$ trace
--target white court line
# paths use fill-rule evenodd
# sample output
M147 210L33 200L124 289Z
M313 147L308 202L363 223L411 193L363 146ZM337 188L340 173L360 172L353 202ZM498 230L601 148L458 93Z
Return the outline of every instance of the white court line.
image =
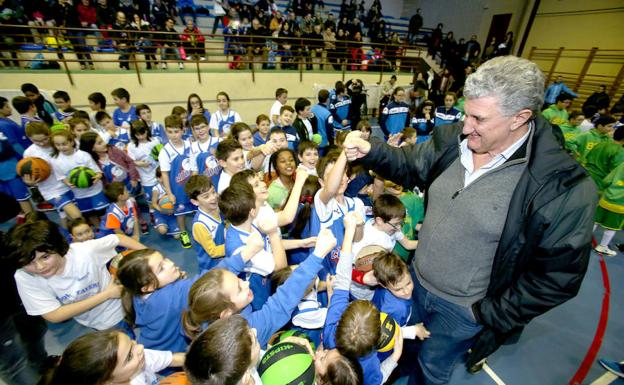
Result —
M505 383L487 364L488 363L484 363L482 368L492 379L497 385L505 385Z
M607 372L590 384L591 385L606 385L610 384L615 381L618 377L610 372Z

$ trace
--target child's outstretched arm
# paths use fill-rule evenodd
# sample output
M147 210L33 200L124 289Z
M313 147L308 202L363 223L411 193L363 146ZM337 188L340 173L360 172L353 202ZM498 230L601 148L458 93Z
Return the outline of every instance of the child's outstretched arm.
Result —
M329 173L327 180L324 180L324 185L320 192L320 199L326 206L330 200L336 196L342 180L347 164L347 159L344 151L342 151L340 155L334 164Z
M282 269L288 265L285 250L281 238L277 221L271 216L260 218L258 218L258 227L263 233L268 235L275 264L275 270Z
M295 182L290 194L289 198L286 203L282 211L277 212L278 220L278 226L284 226L288 225L292 223L296 215L302 190L305 183L309 175L307 171L299 166L296 171Z
M403 237L398 241L405 249L410 250L415 250L418 244L418 240L411 240L406 237Z

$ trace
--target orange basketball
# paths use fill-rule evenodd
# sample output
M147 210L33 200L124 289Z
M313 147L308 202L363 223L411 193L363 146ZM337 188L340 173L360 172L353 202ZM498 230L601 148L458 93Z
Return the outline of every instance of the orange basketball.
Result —
M183 372L178 372L173 374L166 377L159 382L158 381L158 385L191 385L191 384L188 380L185 373Z
M46 179L50 176L51 169L48 163L44 160L40 158L34 157L29 157L21 159L17 164L16 169L17 174L21 177L25 175L31 175L32 178L42 181Z

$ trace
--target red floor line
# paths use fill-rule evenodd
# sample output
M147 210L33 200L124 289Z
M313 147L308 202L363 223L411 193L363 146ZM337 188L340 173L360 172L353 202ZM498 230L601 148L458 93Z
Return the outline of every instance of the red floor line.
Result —
M585 379L591 367L595 361L602 343L606 328L608 319L610 295L610 284L607 267L602 254L600 254L600 264L604 289L604 292L599 322L592 342L581 364L575 374L569 382L570 385L577 385L582 383ZM596 243L594 239L592 243Z

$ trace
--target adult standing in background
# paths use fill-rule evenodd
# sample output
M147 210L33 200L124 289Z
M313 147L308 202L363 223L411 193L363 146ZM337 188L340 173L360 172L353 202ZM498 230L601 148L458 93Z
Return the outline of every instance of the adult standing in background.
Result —
M467 79L464 90L466 117L464 121L435 128L429 141L396 149L375 138L365 142L355 130L346 138L344 146L348 160L360 159L360 163L385 178L410 188L416 186L427 191L428 200L426 216L419 234L419 243L411 268L414 284L413 296L416 322L424 322L431 334L413 354L403 353L399 367L414 374L416 358L426 384L448 383L455 364L470 350L466 364L470 371L503 343L517 337L529 320L576 296L586 271L591 245L593 218L597 197L595 185L580 165L567 155L553 136L551 125L538 114L543 101L544 76L535 63L522 58L506 56L489 60Z
M563 83L563 78L559 75L553 83L546 88L544 95L544 104L541 110L548 108L550 105L555 103L558 96L563 92L568 94L575 98L579 96L569 88Z
M411 17L409 22L407 40L409 44L414 44L417 39L419 31L423 25L423 18L421 14L421 10L422 9L418 8L415 14Z

